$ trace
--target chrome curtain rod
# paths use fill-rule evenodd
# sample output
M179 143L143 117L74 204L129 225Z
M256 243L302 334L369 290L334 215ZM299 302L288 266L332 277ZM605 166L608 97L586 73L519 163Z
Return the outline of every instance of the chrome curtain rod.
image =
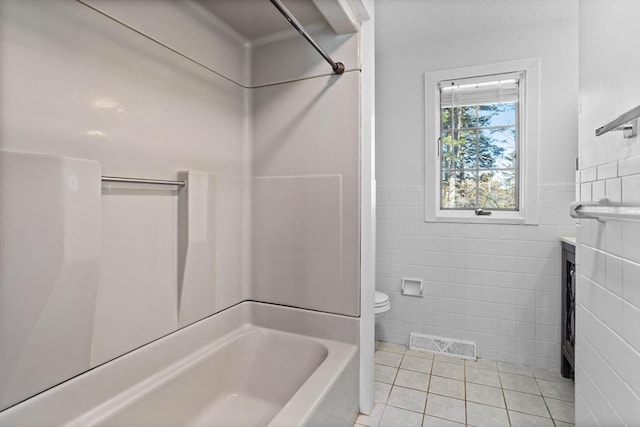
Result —
M297 31L300 34L306 39L325 60L327 62L331 65L332 69L335 74L341 74L345 72L345 67L343 63L333 61L331 57L314 41L297 20L280 0L270 0L271 2L278 10Z
M602 126L595 130L595 135L600 136L611 131L623 131L623 138L630 138L638 134L638 117L640 117L640 105L624 113L614 120Z
M168 185L182 187L186 187L186 181L182 180L178 181L152 179L136 178L117 177L111 176L102 176L101 178L102 182L132 183L144 184L163 185Z
M575 202L570 204L570 216L579 219L595 219L601 222L605 219L640 221L640 206L626 206L613 204L606 198L601 200L598 202Z

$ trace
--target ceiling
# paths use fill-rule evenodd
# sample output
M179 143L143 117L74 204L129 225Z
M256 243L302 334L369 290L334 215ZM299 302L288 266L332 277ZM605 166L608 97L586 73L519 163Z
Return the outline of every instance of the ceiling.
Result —
M470 36L481 33L519 27L538 25L557 20L577 17L577 0L375 0L376 30L376 51L401 48L412 45L449 38Z
M262 38L286 31L293 31L291 26L281 13L267 0L198 0L204 7L230 26L237 32L249 41L254 42ZM282 0L283 3L303 26L325 22L324 17L316 7L312 0Z

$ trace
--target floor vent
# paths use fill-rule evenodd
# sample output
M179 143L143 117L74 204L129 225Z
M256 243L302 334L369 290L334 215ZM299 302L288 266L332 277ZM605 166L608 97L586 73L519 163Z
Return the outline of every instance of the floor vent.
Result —
M476 346L475 342L468 341L423 334L417 333L410 333L410 339L409 346L411 350L415 350L426 351L458 358L476 360Z

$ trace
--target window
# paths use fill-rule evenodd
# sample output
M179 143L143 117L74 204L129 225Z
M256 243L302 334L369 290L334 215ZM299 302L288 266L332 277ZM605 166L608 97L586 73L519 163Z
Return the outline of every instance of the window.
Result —
M510 75L492 76L491 80L465 79L438 83L440 95L440 123L439 153L441 173L440 192L440 209L485 209L518 210L518 129L518 107L520 74Z
M532 224L537 223L537 175L536 171L537 149L537 60L527 60L442 71L426 74L426 191L426 220L431 221L525 223Z

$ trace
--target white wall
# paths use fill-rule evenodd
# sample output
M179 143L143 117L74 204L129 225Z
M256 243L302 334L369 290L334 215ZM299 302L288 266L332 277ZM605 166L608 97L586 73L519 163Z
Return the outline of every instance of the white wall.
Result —
M377 289L390 292L392 310L377 330L378 339L407 343L410 331L477 340L479 355L559 370L560 313L560 235L574 235L574 227L566 208L573 198L574 160L577 153L577 18L535 27L480 34L470 37L454 38L377 53L376 68L376 175L378 186ZM540 57L539 196L539 226L424 223L424 72L518 59ZM425 279L426 296L422 299L400 296L400 281L403 276Z
M374 392L374 360L375 332L374 325L376 244L375 243L376 210L375 151L375 1L367 0L362 3L367 10L370 19L362 23L360 34L361 42L361 56L360 60L362 65L361 100L361 124L362 128L361 155L361 191L360 195L361 211L361 246L360 343L360 413L369 414L373 408Z
M363 85L373 86L373 48L363 43L362 34L333 35L331 30L325 28L312 31L313 37L335 61L343 62L347 71L341 76L330 75L330 68L300 36L261 44L252 48L252 84L258 86L252 96L253 140L252 257L252 297L259 300L359 317L362 349L360 361L360 411L371 411L373 399L373 255L372 230L359 227L371 225L372 205L372 116L373 94L363 94ZM373 42L373 22L365 23L368 44ZM373 2L367 2L366 7L373 14ZM363 45L371 48L366 53L361 51ZM361 210L361 204L369 201L369 206Z
M206 172L215 189L208 203L214 237L206 242L212 254L213 280L206 283L212 300L207 315L248 298L250 290L249 205L250 147L247 133L246 89L194 64L79 3L71 0L41 1L1 1L0 6L0 111L0 149L51 154L99 161L103 175L175 180L179 171L190 170ZM178 276L178 196L175 191L146 191L130 186L104 189L101 199L101 267L94 312L93 332L87 357L71 376L177 329L181 315ZM245 71L237 63L244 58L244 46L229 39L227 32L219 32L213 23L193 18L192 11L172 2L156 2L155 26L147 29L170 44L178 36L213 67L220 66L240 79ZM43 382L37 369L30 369L18 382L30 384L22 395L3 394L2 404L13 403L69 377L68 370L61 376L51 375ZM110 2L117 17L137 23L140 16L148 16L148 2ZM65 356L40 348L41 365L54 373ZM13 341L16 364L25 357L32 331L24 330L21 338ZM1 366L11 373L20 372L3 356ZM51 298L45 298L41 311L54 310ZM211 55L211 40L226 56ZM13 336L21 322L16 322L3 338ZM37 241L28 252L38 254ZM52 179L43 173L42 180Z
M640 222L607 221L605 225L592 220L581 220L578 229L577 261L579 274L576 289L577 304L576 327L576 425L586 426L637 425L640 420L640 277ZM579 19L580 45L580 171L577 175L581 201L597 201L604 197L619 203L638 206L640 199L640 137L623 139L620 132L612 132L601 137L594 137L594 130L640 103L640 4L636 1L602 1L580 1Z
M541 58L540 85L540 128L539 151L540 167L539 182L544 184L573 182L574 158L577 153L576 99L577 95L577 20L559 22L533 28L481 34L467 38L454 38L388 51L376 52L376 88L378 100L376 107L377 126L376 145L377 150L376 177L379 186L424 186L424 72L519 59L537 57Z
M311 55L309 45L300 37L258 46L253 57L253 81L262 84L281 81L279 76L291 77L294 69L303 78L253 89L252 110L253 129L252 258L252 299L353 316L360 315L360 79L357 34L339 36L327 49L336 61L343 61L347 70L343 75L333 75L329 66L318 55ZM298 57L303 65L296 64ZM327 34L319 40L327 40Z

